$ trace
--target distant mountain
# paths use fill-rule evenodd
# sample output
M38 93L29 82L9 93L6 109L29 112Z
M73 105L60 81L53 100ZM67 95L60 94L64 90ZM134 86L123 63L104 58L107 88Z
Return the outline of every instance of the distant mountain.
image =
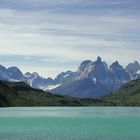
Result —
M102 61L101 57L97 57L97 60L92 62L91 60L86 60L81 63L76 72L69 71L63 72L59 74L53 79L49 77L50 78L45 78L41 76L36 72L32 73L28 72L24 74L21 72L19 68L15 67L5 68L4 66L0 65L0 80L12 81L16 82L17 81L21 81L26 83L32 87L37 89L41 89L45 91L49 91L54 94L59 94L66 95L74 97L83 98L93 98L107 95L111 92L115 91L120 87L131 80L140 79L140 66L138 62L136 61L132 63L129 63L125 68L120 65L118 61L114 62L113 62L109 67L105 61Z
M81 63L81 64L78 69L77 76L74 80L59 87L53 90L52 89L52 93L59 94L63 94L75 97L84 98L91 98L95 97L104 96L115 88L114 85L115 78L114 77L110 72L106 63L102 61L100 57L99 56L95 62L92 62L88 60L87 60Z
M104 96L116 90L124 84L134 79L136 79L139 78L140 74L138 74L138 71L135 71L136 74L134 75L133 73L133 75L126 69L121 66L118 61L114 62L113 64L108 67L107 63L103 61L102 61L101 57L98 57L96 61L93 62L89 60L82 62L78 69L77 75L75 79L75 80L60 86L52 90L51 92L57 94L62 94L75 97L84 98L92 98Z
M133 74L138 72L139 70L140 72L140 64L136 61L132 62L134 63L130 63L126 66L126 70L130 73Z
M66 95L74 97L83 98L92 98L101 96L105 96L107 92L108 94L109 92L109 91L105 86L100 83L96 83L90 79L88 78L84 78L86 79L76 80L74 81L66 84L57 88L53 90L51 90L52 93Z
M60 84L58 85L63 85L74 80L75 80L76 76L77 76L77 72L67 71L65 72L63 72L58 75L55 79L55 81L54 79L55 83Z
M26 79L22 72L18 69L20 68L14 67L5 68L4 66L0 65L0 80L15 81L21 81L26 82Z
M118 88L122 85L126 83L131 80L130 75L119 63L117 60L116 62L115 62L110 66L109 70L113 75L115 79L115 83L112 84L116 85L117 89Z
M131 79L139 79L140 77L140 64L136 61L132 63L129 63L126 67L126 69L129 73L131 77Z
M107 64L105 64L107 63L103 61L102 62L101 57L98 57L96 61L95 62L91 62L84 66L85 67L83 70L83 65L84 64L88 61L85 61L82 63L81 64L78 69L78 75L76 79L79 80L85 79L87 78L94 82L94 83L96 86L100 85L105 86L110 89L114 89L115 87L113 86L117 84L114 84L115 78L114 76L110 71Z
M48 79L44 78L37 73L35 72L32 73L28 72L24 74L26 75L25 76L27 83L28 84L32 87L36 88L37 89L43 89L44 90L48 88L48 86L53 85L55 85L55 81L51 78L46 78Z
M32 73L29 72L25 73L25 77L27 81L27 85L28 84L32 87L39 89L42 89L48 91L46 90L51 90L61 85L63 85L69 82L74 80L77 74L76 72L68 71L67 72L63 72L58 75L55 79L49 78L44 78L37 73L36 72Z
M8 74L10 78L10 80L16 80L26 82L26 79L22 72L21 72L19 68L15 67L9 67L7 70Z
M9 76L7 70L4 66L0 65L0 79L3 80L9 80Z

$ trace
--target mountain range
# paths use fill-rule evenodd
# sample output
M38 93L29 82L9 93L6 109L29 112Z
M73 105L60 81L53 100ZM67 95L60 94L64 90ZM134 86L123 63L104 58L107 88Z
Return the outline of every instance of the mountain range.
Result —
M24 74L23 74L19 68L15 67L5 68L4 66L0 65L0 80L3 80L15 82L20 81L25 83L32 87L37 89L41 89L45 91L49 91L54 94L59 94L66 95L78 98L95 98L108 95L111 92L113 92L120 88L123 85L132 80L140 78L140 66L138 62L136 61L132 63L129 63L124 69L124 67L120 65L118 61L114 62L109 66L108 65L105 61L102 61L101 57L97 57L97 60L95 61L86 60L81 63L76 72L68 71L60 73L57 77L53 79L51 78L45 78L39 75L38 73L34 72L32 73L28 72Z

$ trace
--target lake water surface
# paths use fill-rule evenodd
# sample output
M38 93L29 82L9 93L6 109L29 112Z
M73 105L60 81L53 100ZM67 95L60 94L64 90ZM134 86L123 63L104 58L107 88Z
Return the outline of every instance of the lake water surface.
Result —
M0 140L140 140L140 108L113 107L58 107L36 107L32 108L0 108Z

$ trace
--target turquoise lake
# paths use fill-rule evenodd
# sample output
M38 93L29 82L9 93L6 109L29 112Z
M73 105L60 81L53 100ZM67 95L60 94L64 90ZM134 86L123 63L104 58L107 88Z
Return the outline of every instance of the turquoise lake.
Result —
M0 140L140 140L140 108L114 107L32 107L28 108L0 108Z

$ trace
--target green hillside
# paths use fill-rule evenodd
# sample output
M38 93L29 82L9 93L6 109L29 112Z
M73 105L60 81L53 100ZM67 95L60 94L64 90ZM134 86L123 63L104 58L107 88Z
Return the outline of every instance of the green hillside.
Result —
M113 104L117 106L140 106L140 80L136 80L132 81L121 87L119 90L104 98L104 100Z
M81 106L94 105L101 104L102 101L101 100L87 99L82 100L77 98L73 98L66 96L50 94L50 93L35 89L32 88L26 84L22 82L13 83L11 82L4 81L0 81L0 104L1 108L3 106Z
M0 107L19 106L140 106L140 80L134 80L136 81L131 81L131 82L123 86L117 91L105 97L97 99L83 99L73 98L66 96L50 94L50 93L35 89L32 88L26 84L22 82L12 83L13 82L0 81Z

